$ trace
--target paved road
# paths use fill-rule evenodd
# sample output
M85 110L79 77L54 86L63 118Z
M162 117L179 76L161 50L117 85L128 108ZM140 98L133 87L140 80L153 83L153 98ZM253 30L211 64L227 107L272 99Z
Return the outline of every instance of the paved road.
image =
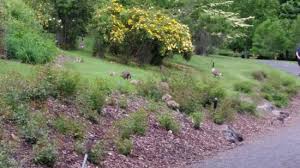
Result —
M293 124L287 127L285 127L274 132L269 135L266 135L253 142L246 144L232 150L221 153L214 157L200 162L195 164L190 167L193 168L300 168L300 118L298 122L293 122ZM298 76L300 68L295 64L288 62L266 61L261 61L274 67Z
M295 75L299 75L300 73L300 68L297 63L297 62L280 61L264 60L260 60L260 62L267 64L273 67L287 72ZM300 166L298 167L300 168Z

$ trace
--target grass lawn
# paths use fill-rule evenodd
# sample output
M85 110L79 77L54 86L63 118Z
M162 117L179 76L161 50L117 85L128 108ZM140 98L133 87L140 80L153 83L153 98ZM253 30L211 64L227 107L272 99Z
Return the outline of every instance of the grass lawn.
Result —
M187 62L182 58L178 56L174 57L170 62L186 66L192 69L193 76L201 81L205 78L213 78L211 73L212 63L214 60L216 68L222 72L223 76L219 80L229 93L235 93L233 89L234 84L238 82L245 81L251 82L254 84L260 84L252 78L251 73L260 70L267 72L279 73L283 77L291 76L289 74L276 70L266 65L259 63L255 60L251 59L245 59L213 55L211 56L196 56L192 57L191 61ZM110 82L111 88L128 87L132 87L129 82L122 79L119 75L124 71L128 71L132 73L133 79L142 80L147 80L160 79L161 77L160 72L158 67L149 66L141 67L124 65L112 62L97 58L91 56L92 47L92 43L90 39L86 39L86 48L82 50L70 51L61 51L64 55L80 57L83 59L83 63L67 63L65 67L70 70L81 74L81 76L89 80L93 80L99 78L103 78ZM35 66L23 64L15 61L8 61L0 60L0 73L3 74L12 71L19 72L24 75L29 75L35 72ZM111 77L109 73L114 72L118 75L115 77ZM176 69L170 69L173 71L181 72ZM296 81L300 84L300 80Z

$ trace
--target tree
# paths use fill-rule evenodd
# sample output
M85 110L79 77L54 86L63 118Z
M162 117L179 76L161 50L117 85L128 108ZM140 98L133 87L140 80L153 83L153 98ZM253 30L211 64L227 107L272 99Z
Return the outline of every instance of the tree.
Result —
M283 18L292 19L296 19L297 17L300 13L300 1L298 0L290 0L288 1L284 2L286 3L281 4L280 11L280 17Z
M185 59L189 59L193 50L189 28L168 16L160 11L134 7L126 7L114 1L106 6L107 7L97 9L93 21L93 29L96 30L96 44L94 53L98 56L100 52L103 57L103 50L108 49L114 56L123 57L122 60L126 62L131 61L136 61L141 64L149 63L155 65L160 65L165 57L171 56L174 54L179 54L183 55Z
M87 26L92 16L91 16L93 9L91 0L26 0L26 2L32 6L37 12L37 16L40 21L44 26L44 28L50 32L57 34L57 40L60 47L64 49L72 49L76 48L76 42L78 37L86 34L87 30Z
M264 58L277 59L280 55L285 54L285 51L287 51L290 43L290 40L288 39L288 35L284 28L282 23L280 20L276 19L271 20L270 18L259 25L256 30L254 34L253 41L253 46L252 51L256 54Z

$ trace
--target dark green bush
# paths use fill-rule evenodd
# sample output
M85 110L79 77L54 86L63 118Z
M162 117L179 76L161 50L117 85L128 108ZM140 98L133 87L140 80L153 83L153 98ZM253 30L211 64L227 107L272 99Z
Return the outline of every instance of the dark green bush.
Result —
M126 156L128 156L131 152L133 147L133 143L131 139L130 139L124 138L126 139L121 139L117 140L116 144L118 152Z
M122 139L129 139L131 135L137 134L138 135L144 135L147 129L147 114L144 110L140 110L140 111L130 114L129 117L121 120L117 123L117 127L119 131L119 133Z
M43 115L44 114L34 114L36 115L31 115L28 119L27 123L26 124L22 126L22 133L26 142L32 144L36 144L38 140L46 135L46 127L47 121Z
M263 81L268 78L268 75L263 71L255 71L251 74L254 79L259 81Z
M41 142L34 146L34 151L35 155L34 158L34 162L37 164L44 165L50 167L54 167L54 165L58 157L58 153L55 146L47 140Z
M234 111L233 106L234 106L232 100L228 99L223 100L217 109L212 111L212 117L213 121L217 124L223 124L224 122L232 120L234 116L235 110Z
M238 112L244 114L242 113L247 113L252 115L256 115L256 105L253 103L242 101L244 102L240 102L239 107L238 105L237 110Z
M171 94L176 102L180 104L180 110L185 113L189 114L200 110L202 105L201 102L201 98L202 90L197 87L195 87L199 84L188 74L170 74L168 83L169 83L171 91Z
M56 87L61 96L66 97L74 95L77 91L80 79L79 75L77 74L72 73L68 71L60 71L57 75Z
M159 89L158 84L158 83L154 81L156 80L149 80L145 82L142 82L144 83L138 85L137 90L138 88L138 93L142 96L147 97L156 101L160 101L163 95L162 91Z
M175 132L175 134L179 132L180 128L180 127L177 121L168 113L163 113L165 114L161 114L158 118L159 123L161 124L159 125L169 131L170 129L174 134Z
M10 153L7 151L9 151L5 146L1 144L0 147L0 167L3 168L13 168L17 167L16 161L12 158Z
M7 29L5 40L6 45L8 54L8 58L18 59L25 63L36 64L43 64L51 61L56 54L56 48L53 40L48 37L43 32L42 26L36 21L33 10L28 7L23 1L13 0L9 1L6 1L5 7L7 12L8 17L6 25Z
M79 122L72 119L70 119L61 117L57 119L56 119L53 124L56 129L61 133L67 135L69 135L77 139L82 139L84 136L84 126L80 123Z
M235 91L241 92L244 93L251 93L253 90L253 84L249 82L239 82L235 84L234 87Z
M193 114L192 112L191 118L192 116L193 126L195 129L200 129L201 123L203 120L203 113L201 112L194 112Z
M88 159L89 161L95 164L100 164L100 163L104 156L104 145L102 141L97 141L99 142L95 142L97 143L93 145L91 150L88 153L88 157L89 155Z

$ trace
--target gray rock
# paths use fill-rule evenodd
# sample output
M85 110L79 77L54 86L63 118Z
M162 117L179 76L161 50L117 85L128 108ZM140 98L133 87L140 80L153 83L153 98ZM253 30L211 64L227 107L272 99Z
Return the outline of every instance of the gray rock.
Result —
M223 132L223 134L226 140L232 143L236 143L241 142L244 140L242 136L242 135L235 131L235 129L230 126L226 125L225 126Z

